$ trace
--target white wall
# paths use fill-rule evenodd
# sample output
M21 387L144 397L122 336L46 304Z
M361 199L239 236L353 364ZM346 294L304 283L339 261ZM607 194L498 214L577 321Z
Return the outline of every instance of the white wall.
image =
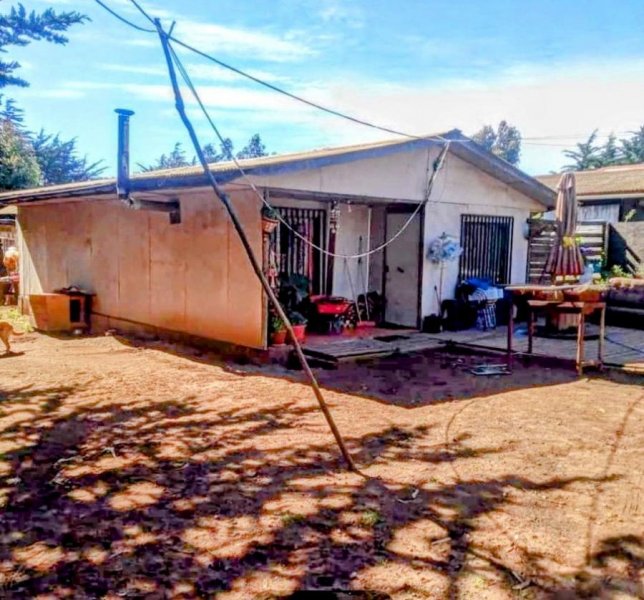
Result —
M525 282L527 243L523 236L523 224L533 211L543 211L543 205L483 172L476 167L450 153L435 182L430 201L425 210L424 234L423 283L421 307L421 318L438 310L433 286L438 284L438 268L425 258L428 243L444 231L458 237L460 233L460 218L462 214L474 214L508 216L514 217L511 281L515 283ZM429 171L440 150L436 147L376 158L365 159L317 169L253 178L257 184L277 188L306 190L315 192L387 197L399 202L418 202L424 199ZM364 232L363 224L354 208L353 215L342 214L352 223L340 231L338 238L338 252L351 253L356 251L359 232ZM443 283L443 299L452 297L458 279L458 261L446 266ZM342 264L336 261L334 293L351 296L348 284L341 275ZM376 272L382 269L381 257L373 256L370 290L376 281ZM377 214L372 230L378 231ZM357 271L354 264L352 274Z
M382 157L366 158L326 167L266 176L250 177L257 185L278 188L328 193L360 195L398 200L421 201L426 187L429 156L437 156L438 149L432 148L423 148L403 153L395 153Z
M440 268L426 258L427 249L431 241L444 232L459 238L460 234L460 220L462 214L475 214L514 217L511 279L511 283L525 283L527 252L527 242L523 234L525 222L532 212L543 210L543 205L489 176L470 164L450 154L436 181L430 200L425 211L425 252L423 270L422 316L437 312L438 308L433 285L439 286ZM443 299L453 298L458 276L458 260L445 265L443 277Z

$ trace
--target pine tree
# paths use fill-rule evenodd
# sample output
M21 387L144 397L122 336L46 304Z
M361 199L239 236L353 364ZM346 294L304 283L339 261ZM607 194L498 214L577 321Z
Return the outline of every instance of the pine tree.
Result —
M190 162L186 157L186 153L179 141L174 146L173 150L168 154L163 154L153 163L151 165L145 166L139 163L138 165L142 171L146 172L158 170L191 166L196 164L196 159L194 158Z
M73 25L84 23L89 18L77 12L56 12L52 9L48 9L39 14L34 11L28 12L21 3L12 8L8 14L0 15L0 53L7 53L7 47L12 46L24 47L34 41L44 40L56 44L65 45L69 39L63 34ZM14 60L0 60L0 88L12 85L23 87L29 86L28 82L14 74L20 67L20 63Z
M248 143L241 151L237 153L237 158L240 159L257 158L267 155L266 148L262 141L259 133L255 133L250 139Z
M617 145L616 136L612 132L603 147L601 149L599 156L599 160L602 166L609 166L617 163L620 159L620 149Z
M106 168L101 166L102 161L89 163L87 157L78 157L75 138L65 141L61 140L59 135L46 134L42 129L38 134L31 136L34 153L41 171L43 184L48 185L84 181L97 178Z
M620 140L621 144L621 163L626 164L640 163L644 162L644 125L642 125L639 130L631 133L632 134L630 138L625 138Z
M4 191L38 186L41 182L41 172L30 142L26 135L15 127L11 120L5 119L0 122L0 190Z
M586 141L576 144L576 150L567 150L563 151L564 156L575 161L563 167L565 171L589 170L598 168L602 166L601 151L601 147L595 144L598 132L598 130L594 130Z
M487 150L514 165L519 164L521 149L521 135L519 131L516 127L511 125L503 119L499 124L496 131L491 125L486 125L471 137Z

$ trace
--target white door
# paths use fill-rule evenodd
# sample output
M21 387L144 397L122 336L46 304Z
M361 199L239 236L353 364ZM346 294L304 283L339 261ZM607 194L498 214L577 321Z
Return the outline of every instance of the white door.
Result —
M420 289L419 270L419 258L421 239L421 232L420 217L417 215L401 235L386 247L385 264L385 298L386 302L385 319L387 323L414 328L418 326L419 294ZM388 212L386 219L386 238L390 239L403 227L412 213Z

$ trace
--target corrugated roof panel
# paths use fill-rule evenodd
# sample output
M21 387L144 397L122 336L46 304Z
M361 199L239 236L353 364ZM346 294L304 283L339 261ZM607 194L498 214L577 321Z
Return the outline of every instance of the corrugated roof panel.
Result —
M575 172L575 176L578 196L617 196L627 194L644 194L644 163L629 165L619 165L593 170ZM556 190L561 174L539 176L537 179L546 185Z

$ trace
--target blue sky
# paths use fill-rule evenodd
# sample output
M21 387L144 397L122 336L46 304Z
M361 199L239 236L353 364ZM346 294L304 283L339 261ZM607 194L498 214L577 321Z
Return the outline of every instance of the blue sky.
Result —
M504 118L518 126L525 138L521 167L532 174L558 169L567 161L560 153L598 127L601 135L624 134L644 123L644 2L640 0L543 0L530 2L523 0L261 0L143 0L146 9L166 22L177 21L174 35L266 80L331 106L396 129L423 134L459 128L469 135L482 126ZM94 160L103 158L112 173L116 148L115 107L127 107L136 111L131 134L133 162L148 163L178 142L189 143L174 108L160 47L155 36L130 30L89 0L24 0L26 8L77 10L88 14L93 21L73 29L68 47L58 47L40 42L10 53L24 64L21 75L31 82L31 88L3 90L25 109L29 127L77 137L80 149ZM381 139L391 136L321 114L241 79L193 55L180 53L220 129L240 148L253 133L259 132L270 151L281 152ZM128 0L105 0L111 7L141 24L145 24ZM214 138L194 107L192 113L204 143Z

